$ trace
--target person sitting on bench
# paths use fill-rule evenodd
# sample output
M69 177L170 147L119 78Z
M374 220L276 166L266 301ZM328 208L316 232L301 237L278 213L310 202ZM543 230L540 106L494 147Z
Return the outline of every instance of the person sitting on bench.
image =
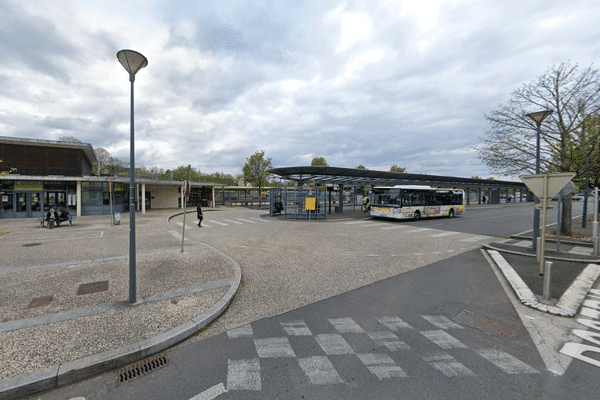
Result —
M47 225L48 229L51 229L55 224L58 218L57 214L53 208L50 208L49 212L46 214L46 218L45 221L47 221Z
M58 227L62 222L70 220L69 219L69 216L68 218L69 212L64 208L60 208L56 224Z

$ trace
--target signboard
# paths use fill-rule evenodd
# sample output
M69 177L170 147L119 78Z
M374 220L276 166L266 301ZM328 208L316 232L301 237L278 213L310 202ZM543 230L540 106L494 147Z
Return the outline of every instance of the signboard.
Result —
M305 210L310 211L315 211L316 209L316 198L306 198L305 206Z
M571 172L567 173L551 174L527 175L523 175L519 177L527 186L540 200L547 199L554 197L561 189L567 185L576 174Z

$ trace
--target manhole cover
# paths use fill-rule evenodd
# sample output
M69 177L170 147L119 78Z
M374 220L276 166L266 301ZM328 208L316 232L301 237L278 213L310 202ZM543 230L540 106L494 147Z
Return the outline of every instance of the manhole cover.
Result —
M512 338L516 336L519 330L518 326L505 322L481 313L472 312L465 310L464 309L451 319L461 324L474 328L491 335L502 338Z
M52 300L53 296L47 296L43 297L40 297L35 299L30 303L29 308L34 308L48 305L51 301Z
M43 243L30 243L28 244L23 244L22 247L29 247L38 246L42 244Z
M78 295L88 294L101 292L109 290L108 289L108 281L100 281L96 282L90 283L80 285L77 294Z

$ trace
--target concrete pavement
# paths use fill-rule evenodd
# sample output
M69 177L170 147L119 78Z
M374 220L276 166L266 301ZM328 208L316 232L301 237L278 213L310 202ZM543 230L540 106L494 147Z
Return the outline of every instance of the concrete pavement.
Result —
M82 217L75 220L72 227L64 226L48 230L32 219L2 220L0 227L0 248L3 255L0 270L0 352L3 362L0 368L0 398L13 398L67 384L106 370L126 365L161 351L201 330L225 310L237 292L241 279L241 270L236 261L212 247L189 238L185 239L183 253L181 235L168 221L174 210L149 212L136 218L136 239L137 303L129 304L128 218L112 228L110 217Z
M0 313L3 317L0 326L1 354L6 361L0 369L0 398L11 398L73 382L103 371L130 364L167 348L199 331L224 311L236 293L241 280L241 268L235 260L209 245L189 237L184 242L186 251L181 254L181 236L176 225L168 222L174 211L150 211L136 218L137 231L138 301L135 305L128 305L128 224L126 217L119 226L110 227L110 217L87 217L76 219L72 228L67 226L51 230L42 229L32 220L2 220L0 248L5 256L0 271ZM512 262L515 271L527 270L536 260L525 259ZM366 218L366 213L348 212L342 218ZM504 274L515 289L521 284ZM506 243L498 243L496 247L511 246ZM206 211L205 219L214 211ZM596 281L591 275L587 281ZM193 221L193 213L187 216Z

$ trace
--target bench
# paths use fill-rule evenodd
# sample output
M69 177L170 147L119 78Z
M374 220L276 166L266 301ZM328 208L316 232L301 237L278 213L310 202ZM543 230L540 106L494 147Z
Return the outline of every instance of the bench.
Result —
M67 217L67 219L63 221L61 221L61 224L67 221L68 221L69 226L72 226L72 221L74 218L70 213ZM43 228L45 225L46 221L45 216L42 216L40 219L40 228ZM55 226L57 226L56 224Z

